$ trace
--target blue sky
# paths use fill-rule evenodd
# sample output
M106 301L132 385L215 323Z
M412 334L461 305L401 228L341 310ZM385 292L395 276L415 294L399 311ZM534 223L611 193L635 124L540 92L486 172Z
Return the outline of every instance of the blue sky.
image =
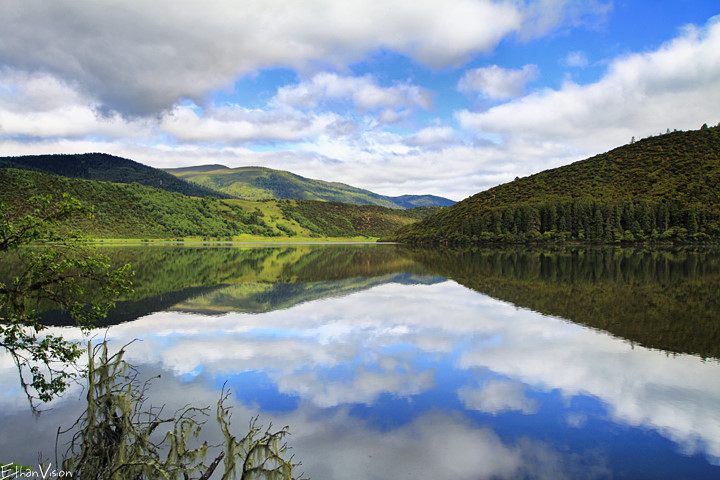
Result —
M631 1L627 0L319 0L173 1L6 0L0 10L0 155L55 153L107 152L161 168L216 163L229 166L262 165L324 180L338 181L390 195L432 193L457 200L504 182L601 153L630 141L674 129L685 130L720 123L720 6L716 1L682 0Z

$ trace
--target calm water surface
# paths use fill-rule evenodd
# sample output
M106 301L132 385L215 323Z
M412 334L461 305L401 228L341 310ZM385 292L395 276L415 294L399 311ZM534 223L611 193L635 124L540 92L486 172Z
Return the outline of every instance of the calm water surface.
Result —
M151 390L151 403L172 408L187 404L214 405L225 382L233 392L233 424L240 433L252 416L291 428L290 443L303 471L313 479L678 478L720 478L720 304L720 254L712 250L601 249L437 251L411 250L394 245L107 248L114 260L136 265L136 294L121 303L97 336L109 338L118 347L136 338L126 357L146 378L160 373ZM36 420L30 415L8 357L0 356L0 461L37 464L38 452L53 460L57 425L69 426L82 409L79 390L72 391ZM75 328L54 326L65 335L80 338ZM47 321L60 325L63 319L50 314Z

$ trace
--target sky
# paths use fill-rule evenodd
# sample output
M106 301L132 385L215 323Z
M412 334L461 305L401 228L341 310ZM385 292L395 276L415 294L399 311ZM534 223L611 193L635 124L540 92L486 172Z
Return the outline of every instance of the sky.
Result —
M227 167L262 166L290 171L309 178L341 182L387 195L434 194L457 200L514 179L577 161L645 137L673 130L689 130L720 123L720 3L713 0L164 0L3 0L0 6L0 155L105 152L160 168L222 163Z

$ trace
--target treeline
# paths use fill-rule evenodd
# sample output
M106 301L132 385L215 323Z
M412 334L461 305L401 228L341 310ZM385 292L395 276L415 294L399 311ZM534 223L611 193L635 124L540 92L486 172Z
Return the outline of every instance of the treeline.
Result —
M643 242L706 242L720 239L720 213L700 210L696 208L686 208L674 201L651 203L646 201L632 202L621 200L603 203L587 200L567 199L550 201L536 205L522 204L488 210L481 217L461 219L458 229L427 230L425 239L419 239L418 243L434 243L467 244L482 242L564 242L568 241L598 243ZM403 240L402 235L398 235L399 240Z
M151 192L132 184L129 189L132 196L130 200L137 208L133 214L133 219L144 225L157 224L157 233L167 236L176 237L197 236L223 238L229 238L244 234L263 236L280 236L281 234L265 222L261 211L257 210L248 211L240 206L209 197L198 199L155 190ZM111 212L112 217L118 212Z
M377 237L387 234L424 217L442 207L417 207L405 210L395 209L372 205L356 205L338 202L326 202L306 200L279 200L278 204L286 217L295 221L299 225L317 235L340 237L369 236Z
M461 244L492 242L559 242L570 241L595 243L642 242L703 242L720 240L720 127L705 127L698 131L674 132L633 143L594 157L513 181L476 194L417 223L401 229L385 239L418 244Z

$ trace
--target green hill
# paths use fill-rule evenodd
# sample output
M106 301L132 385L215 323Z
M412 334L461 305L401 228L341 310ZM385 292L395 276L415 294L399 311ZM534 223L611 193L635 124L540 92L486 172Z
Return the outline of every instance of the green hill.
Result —
M135 183L185 195L197 197L238 198L247 200L298 199L341 202L359 205L373 205L405 209L424 206L446 206L454 204L452 200L431 195L408 195L389 197L343 184L309 179L284 171L260 167L244 167L232 169L219 164L188 167L163 170L147 166L131 160L101 153L66 155L40 155L9 157L0 157L0 169L9 168L47 173L72 178L120 183Z
M97 238L148 238L208 237L227 239L251 239L259 237L281 238L300 237L367 237L376 238L391 233L400 227L408 224L437 209L428 207L403 210L374 206L365 206L302 200L292 200L253 202L235 199L197 198L133 183L128 184L76 179L32 171L6 168L0 170L0 201L21 212L28 198L37 195L50 195L59 199L61 193L67 193L84 203L94 207L94 219L77 218L72 226L79 229L86 235Z
M376 205L394 208L411 208L421 206L448 206L454 204L452 200L430 195L406 195L395 197L384 196L362 189L340 183L309 179L289 172L262 167L248 167L230 168L220 165L205 165L203 166L168 169L166 171L181 178L236 197L248 200L283 199L301 199L340 202L361 205Z
M396 204L404 208L427 207L437 206L442 207L450 206L456 203L456 202L443 197L426 194L427 195L405 195L392 197L388 197Z
M572 164L515 180L472 196L399 231L385 239L418 244L463 244L489 242L512 242L573 241L593 242L652 241L703 241L720 238L720 127L704 128L700 130L670 133L645 139Z
M72 155L41 155L10 157L0 157L0 168L11 168L36 171L74 178L104 181L116 183L136 183L190 196L203 197L232 198L232 195L216 191L178 178L162 170L147 166L131 160L102 153L89 153Z

